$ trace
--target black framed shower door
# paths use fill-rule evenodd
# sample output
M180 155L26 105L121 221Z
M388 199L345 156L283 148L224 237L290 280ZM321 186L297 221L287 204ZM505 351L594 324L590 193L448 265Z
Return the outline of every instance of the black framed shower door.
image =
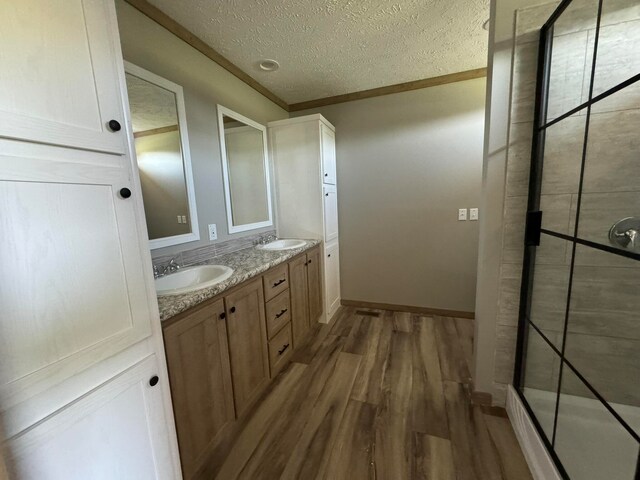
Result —
M629 58L639 59L640 51L628 51L624 35L610 39L624 19L620 0L564 0L540 30L535 107L518 329L514 386L562 475L575 480L580 470L571 466L591 459L568 459L571 442L580 430L568 424L569 399L589 399L625 449L631 452L636 448L628 478L640 478L639 459L640 432L626 405L634 405L640 395L640 377L618 380L606 363L629 336L640 340L640 307L636 313L633 298L640 298L640 239L633 238L636 220L628 220L628 230L617 231L611 226L623 217L640 217L640 204L624 200L640 194L640 149L636 150L631 136L640 136L640 128L630 120L630 111L640 110L640 71L628 71ZM640 360L640 349L627 356L630 372L635 372ZM617 237L625 241L616 242L609 239L609 226ZM611 69L617 58L622 67ZM621 161L635 156L636 162ZM599 352L604 346L612 351Z

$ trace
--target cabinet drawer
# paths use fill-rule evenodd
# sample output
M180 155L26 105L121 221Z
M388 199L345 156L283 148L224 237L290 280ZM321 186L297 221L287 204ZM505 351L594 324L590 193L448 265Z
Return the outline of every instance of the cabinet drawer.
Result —
M292 344L291 324L289 323L281 329L269 343L269 358L271 377L273 378L288 361L293 351Z
M271 339L283 326L289 322L291 318L290 293L288 289L266 303L266 312L267 330L268 338Z
M265 301L268 301L289 288L288 271L287 264L284 264L268 272L263 276Z

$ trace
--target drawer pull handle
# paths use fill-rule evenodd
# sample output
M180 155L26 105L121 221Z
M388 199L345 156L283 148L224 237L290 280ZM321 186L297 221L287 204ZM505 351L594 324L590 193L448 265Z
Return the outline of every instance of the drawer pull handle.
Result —
M273 287L276 287L280 285L286 281L286 278L284 278L282 279L277 282L273 284Z
M290 344L288 343L286 344L285 344L281 350L278 350L278 355L282 355L289 347Z
M287 309L283 309L280 313L275 315L276 318L280 318L283 315L289 310Z

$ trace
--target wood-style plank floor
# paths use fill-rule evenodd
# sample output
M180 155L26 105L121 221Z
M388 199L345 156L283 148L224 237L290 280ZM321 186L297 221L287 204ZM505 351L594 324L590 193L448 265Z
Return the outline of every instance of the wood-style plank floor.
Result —
M242 431L218 463L217 479L261 479L402 480L406 479L459 480L527 480L531 477L509 422L500 409L486 409L470 404L470 368L473 327L472 320L417 315L408 313L343 307L332 325L317 325L309 344L295 353L292 363L278 376L243 425Z

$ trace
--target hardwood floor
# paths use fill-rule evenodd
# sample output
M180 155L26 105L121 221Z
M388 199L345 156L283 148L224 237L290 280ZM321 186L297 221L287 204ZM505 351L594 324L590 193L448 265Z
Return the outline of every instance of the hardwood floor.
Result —
M407 479L454 480L527 480L531 477L510 424L503 410L472 405L470 398L470 368L473 327L472 320L418 315L410 313L343 307L332 326L317 324L310 343L295 353L291 364L280 373L244 423L241 431L212 475L221 480L242 479L261 479L402 480Z

